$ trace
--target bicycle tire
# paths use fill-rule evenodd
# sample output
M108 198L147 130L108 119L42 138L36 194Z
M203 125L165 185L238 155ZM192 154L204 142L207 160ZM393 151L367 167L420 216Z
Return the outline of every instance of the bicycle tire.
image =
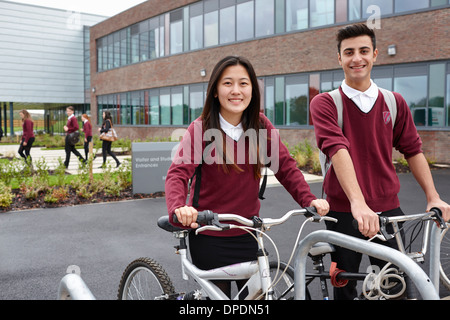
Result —
M450 290L450 232L448 232L449 228L442 230L441 238L440 259L440 276L441 282L446 288ZM447 223L447 226L450 227L450 223Z
M294 270L290 265L286 271L281 280L273 287L274 295L274 300L294 300L295 296L295 292L293 287L294 283ZM278 261L270 261L269 263L270 273L273 280L278 280L273 278L276 273L278 265ZM280 262L279 272L278 275L280 275L286 268L286 263ZM306 288L306 294L307 300L310 300L310 296L308 288Z
M131 262L124 271L119 284L118 295L118 300L166 300L171 298L175 291L174 287L170 278L161 265L154 260L149 258L140 258Z

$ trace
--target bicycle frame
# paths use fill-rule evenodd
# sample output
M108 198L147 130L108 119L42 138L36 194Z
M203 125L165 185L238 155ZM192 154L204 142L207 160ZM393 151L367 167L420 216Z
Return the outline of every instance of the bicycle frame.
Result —
M272 282L270 275L269 263L266 255L259 254L258 259L254 261L245 262L231 265L209 270L202 270L193 265L187 257L187 249L185 245L185 238L187 233L183 232L180 236L181 244L178 253L180 254L182 269L182 275L184 280L188 280L190 276L199 284L206 294L213 300L231 300L211 280L236 280L249 279L243 287L233 299L253 300L259 297L264 297L268 300L272 300L274 291L270 289ZM262 243L262 236L258 236L258 243L259 251L264 250Z

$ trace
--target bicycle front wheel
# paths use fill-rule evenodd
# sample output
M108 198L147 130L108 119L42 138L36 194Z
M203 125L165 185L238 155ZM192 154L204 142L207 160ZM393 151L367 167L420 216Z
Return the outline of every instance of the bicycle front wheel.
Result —
M294 300L294 270L290 265L286 271L281 277L281 279L277 282L273 288L274 294L274 300ZM278 265L277 261L270 261L269 264L272 281L276 281L279 280L274 278L276 274ZM280 276L286 267L286 263L280 261L280 268L279 266L278 276Z
M168 300L175 291L173 284L166 272L157 262L152 259L146 258L139 258L128 265L123 274L119 285L118 296L118 300Z
M450 232L448 232L450 225L448 222L447 224L448 228L442 231L441 239L440 266L440 275L441 281L446 288L450 289Z

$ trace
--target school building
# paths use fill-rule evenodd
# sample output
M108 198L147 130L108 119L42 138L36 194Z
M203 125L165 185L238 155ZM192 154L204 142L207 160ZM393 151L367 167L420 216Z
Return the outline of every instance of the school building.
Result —
M89 27L105 19L107 17L0 0L0 125L4 134L10 135L21 134L21 122L18 114L21 109L27 109L31 114L37 131L53 133L64 133L63 126L67 120L65 108L70 105L74 106L78 115L90 111L90 90Z
M34 83L34 91L47 95L60 95L54 99L38 99L47 103L76 104L93 118L94 127L101 124L102 111L110 111L119 136L133 139L151 137L169 137L176 128L185 128L201 114L207 85L212 69L219 59L227 55L241 55L247 57L254 66L260 82L263 101L262 110L280 131L282 139L293 146L306 138L315 144L314 129L309 116L309 103L316 94L338 88L344 77L338 62L335 35L339 27L364 21L376 29L379 55L371 76L379 86L401 93L409 105L415 122L424 143L424 150L427 157L439 163L450 163L450 0L187 0L149 0L110 18L81 16L83 29L78 31L78 43L59 54L68 55L76 51L77 61L69 76L63 72L49 83ZM4 97L4 88L13 86L15 75L30 72L37 74L51 70L50 66L41 66L29 52L18 46L12 51L1 45L0 56L9 51L10 63L27 64L5 76L0 77L0 104L7 109L10 102L27 103L28 99L17 100L25 90L15 89L15 95ZM39 41L39 31L23 21L30 42ZM68 32L67 12L62 12L59 24ZM56 41L59 47L71 38L61 34ZM3 8L13 4L0 0L0 15L4 12ZM47 49L40 57L54 56ZM77 86L68 83L77 78ZM62 65L73 64L71 58ZM6 37L0 30L0 40ZM90 18L99 20L86 23Z

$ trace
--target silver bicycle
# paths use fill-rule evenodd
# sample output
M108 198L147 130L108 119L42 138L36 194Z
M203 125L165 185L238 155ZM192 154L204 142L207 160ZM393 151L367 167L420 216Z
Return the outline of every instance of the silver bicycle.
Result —
M418 299L420 294L422 298L436 299L440 280L449 289L449 258L450 254L448 224L443 221L440 209L433 208L430 212L392 217L380 217L380 233L367 241L329 231L318 231L305 237L299 245L299 251L304 251L296 259L306 261L306 255L311 256L310 246L317 246L318 254L312 256L316 266L316 273L306 273L303 261L299 269L296 264L295 271L302 269L298 273L298 287L301 298L310 298L308 287L315 278L320 278L323 299L328 299L328 292L326 282L329 278L333 282L340 282L344 285L347 280L363 281L361 298L370 300L381 299ZM389 262L380 270L373 268L366 273L348 273L344 271L337 273L324 271L322 260L324 256L334 251L333 244L376 257ZM417 222L410 234L410 242L405 246L400 232L406 227L405 222ZM383 241L395 239L399 249L398 251L369 241L374 238L378 238ZM415 263L423 263L429 248L430 252L430 265L429 278ZM417 250L412 250L411 246L422 230L423 230L421 247ZM418 287L420 292L414 289L414 284ZM301 279L305 277L305 282Z
M221 231L233 228L240 228L252 233L258 244L257 260L227 266L210 270L202 270L193 265L187 256L187 250L186 239L189 233L193 231L175 227L169 223L167 215L158 219L158 226L171 233L180 241L177 250L181 260L181 270L183 279L187 280L192 277L200 288L191 292L176 292L173 284L169 276L160 264L151 258L140 258L130 263L125 270L121 279L118 292L118 299L127 300L141 299L148 300L192 300L197 299L226 300L230 299L213 283L213 280L239 280L248 279L245 285L232 299L237 300L283 300L294 299L294 269L287 263L281 262L275 245L265 232L273 226L282 224L293 216L303 215L307 217L306 221L320 222L324 220L335 221L335 219L328 217L322 217L317 214L314 208L307 208L296 210L291 210L281 217L276 219L255 217L251 220L234 214L219 214L208 211L199 212L199 217L196 222L203 226L195 230L197 233L207 230ZM276 250L277 260L270 263L264 243L265 238L269 239ZM228 224L222 224L223 221L234 221L240 225ZM293 256L295 248L294 246L290 261ZM303 226L299 231L298 240Z

